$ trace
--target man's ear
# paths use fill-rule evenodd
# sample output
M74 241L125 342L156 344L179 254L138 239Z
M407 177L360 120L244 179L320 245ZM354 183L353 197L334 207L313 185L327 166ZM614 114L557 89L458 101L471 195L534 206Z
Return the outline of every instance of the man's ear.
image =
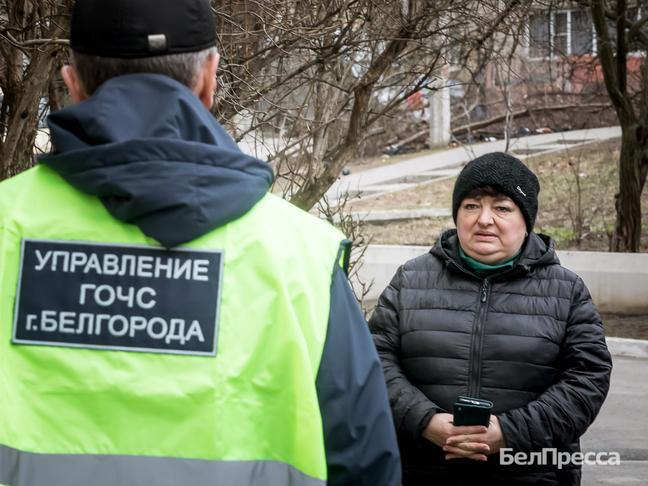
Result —
M206 108L211 110L214 100L214 93L216 89L216 73L220 57L218 53L216 52L209 56L204 63L199 75L194 92Z
M88 96L82 84L76 69L70 65L64 65L61 69L61 75L67 87L70 96L75 103L78 103L88 98Z

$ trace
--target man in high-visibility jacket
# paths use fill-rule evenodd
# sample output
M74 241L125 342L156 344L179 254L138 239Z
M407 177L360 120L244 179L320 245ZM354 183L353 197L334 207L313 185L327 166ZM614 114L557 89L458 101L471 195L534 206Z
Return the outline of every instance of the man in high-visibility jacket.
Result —
M243 154L210 114L218 59L212 15L208 0L77 0L71 22L72 65L61 70L75 104L49 116L54 151L40 159L40 165L0 184L0 484L13 486L216 485L395 485L400 483L399 457L381 367L361 313L341 267L343 235L327 223L310 216L267 192L274 176L265 163Z

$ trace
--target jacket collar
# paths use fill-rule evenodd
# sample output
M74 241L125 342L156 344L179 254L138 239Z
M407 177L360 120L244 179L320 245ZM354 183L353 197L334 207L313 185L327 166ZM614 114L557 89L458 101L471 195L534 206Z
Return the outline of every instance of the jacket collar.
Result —
M557 255L555 251L555 243L551 238L545 235L532 232L527 238L521 251L521 254L515 266L509 270L495 276L494 278L508 278L527 274L534 268L560 263ZM451 266L476 278L480 278L464 265L459 255L459 243L456 229L451 229L442 234L429 252L445 262L447 266Z

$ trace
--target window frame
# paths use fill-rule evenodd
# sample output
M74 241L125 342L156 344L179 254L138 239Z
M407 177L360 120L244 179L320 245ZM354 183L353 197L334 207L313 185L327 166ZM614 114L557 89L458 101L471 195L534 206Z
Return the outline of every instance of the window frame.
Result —
M549 11L537 11L529 15L529 19L526 23L526 37L528 40L526 47L526 56L529 61L543 61L559 59L565 56L596 56L598 52L596 35L593 23L590 18L591 46L591 52L580 54L573 54L572 49L572 28L573 24L572 19L572 12L587 11L583 9L575 9L557 9ZM531 32L531 16L538 15L548 16L549 26L548 24L549 37L548 56L531 56L532 43ZM555 34L556 24L555 16L558 14L566 14L566 34ZM565 35L566 52L559 55L555 51L555 41L556 35Z

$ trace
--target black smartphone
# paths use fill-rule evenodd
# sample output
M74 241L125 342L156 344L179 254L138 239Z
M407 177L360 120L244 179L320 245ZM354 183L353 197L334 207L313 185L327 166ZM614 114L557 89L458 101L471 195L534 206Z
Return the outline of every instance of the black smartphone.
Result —
M458 426L482 425L488 427L493 403L487 400L463 396L458 396L453 406L453 425Z

